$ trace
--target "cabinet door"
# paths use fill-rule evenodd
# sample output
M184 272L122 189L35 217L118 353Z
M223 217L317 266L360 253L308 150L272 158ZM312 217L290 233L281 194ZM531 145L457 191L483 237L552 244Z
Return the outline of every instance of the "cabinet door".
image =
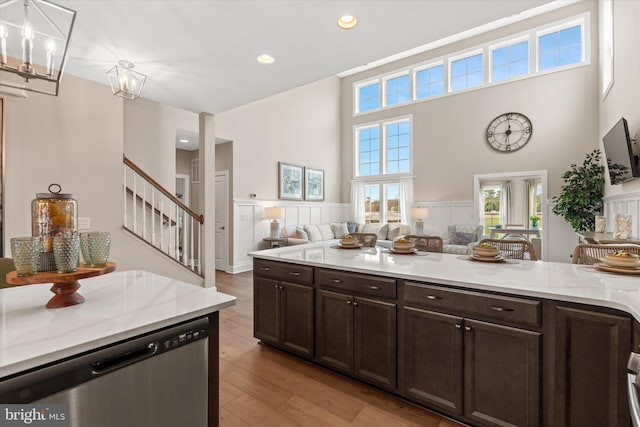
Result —
M335 369L349 374L353 374L353 297L349 295L318 289L317 294L316 325L316 360L320 363Z
M285 349L305 357L312 358L314 347L314 290L312 287L282 282L280 292L280 305L279 310L281 330L280 332L281 344Z
M462 373L463 365L462 342L462 317L453 316L405 306L401 311L400 319L399 362L399 383L401 393L408 398L458 414L462 414Z
M529 331L477 321L464 320L464 416L483 425L500 426L540 426L540 366L541 334ZM588 411L585 406L583 410Z
M254 336L266 343L276 345L279 340L279 321L278 310L279 288L280 282L278 281L258 277L254 277Z
M357 297L353 301L354 325L354 373L357 377L385 388L394 390L396 386L396 304Z
M556 357L554 378L556 382L555 411L555 420L557 426L628 426L630 419L625 383L626 379L626 362L631 350L631 319L620 316L566 307L556 307Z

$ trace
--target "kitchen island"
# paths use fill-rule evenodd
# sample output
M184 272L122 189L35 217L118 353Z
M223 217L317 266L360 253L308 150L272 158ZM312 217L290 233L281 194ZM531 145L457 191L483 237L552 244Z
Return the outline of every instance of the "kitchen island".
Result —
M178 281L144 271L124 271L81 281L85 303L59 309L46 309L44 305L50 296L50 284L21 286L0 290L0 394L7 392L6 384L13 379L96 349L103 349L164 329L200 318L208 319L208 373L207 381L209 425L218 425L218 334L219 310L235 304L235 298L217 291ZM113 390L112 393L126 393L126 390Z
M465 256L434 253L394 254L383 248L339 249L334 241L253 252L254 262L254 333L261 341L473 425L554 425L607 426L629 425L626 389L626 360L633 347L638 348L640 309L640 281L638 276L607 273L590 266L543 262L510 260L500 263L477 262Z

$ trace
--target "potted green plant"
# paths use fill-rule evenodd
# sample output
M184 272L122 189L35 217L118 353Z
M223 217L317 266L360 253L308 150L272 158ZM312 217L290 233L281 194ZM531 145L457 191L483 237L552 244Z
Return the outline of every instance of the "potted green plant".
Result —
M563 217L572 227L576 231L585 231L594 230L595 220L595 215L602 211L603 204L602 199L604 193L605 171L604 165L600 163L601 157L601 151L597 149L586 155L582 165L571 164L570 169L563 174L562 178L565 184L561 188L561 194L552 198L555 205L553 209L554 213Z
M539 226L539 219L536 215L532 215L529 217L530 223L530 228L533 229L537 229Z

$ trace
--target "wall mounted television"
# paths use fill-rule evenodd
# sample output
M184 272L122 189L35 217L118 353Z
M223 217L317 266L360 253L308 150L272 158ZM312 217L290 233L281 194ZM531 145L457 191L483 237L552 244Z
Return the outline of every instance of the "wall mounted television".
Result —
M633 143L630 137L627 122L624 118L621 118L603 138L605 156L611 184L616 185L640 177L639 156L634 154L633 149Z

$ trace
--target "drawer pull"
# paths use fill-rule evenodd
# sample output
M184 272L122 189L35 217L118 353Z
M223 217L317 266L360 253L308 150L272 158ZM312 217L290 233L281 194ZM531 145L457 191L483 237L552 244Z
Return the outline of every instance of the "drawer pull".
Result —
M352 304L352 301L351 300L347 300L346 302L348 305Z
M268 267L263 267L265 266L261 267L261 270L264 271L270 271L270 268Z
M342 283L342 280L340 279L332 279L332 282L338 284L338 283Z
M455 328L460 329L461 329L461 324L455 324Z
M380 288L379 286L371 285L366 285L367 288L373 290L379 290Z
M471 331L472 329L470 326L466 326L464 327L465 331Z
M353 306L358 306L358 303L357 302L353 302Z
M508 308L504 307L496 306L489 305L488 307L492 310L499 312L512 312L515 310L512 308Z
M293 276L300 276L301 274L300 272L295 271L288 273Z
M423 294L424 297L430 300L435 300L442 299L443 297L432 295L427 294Z

